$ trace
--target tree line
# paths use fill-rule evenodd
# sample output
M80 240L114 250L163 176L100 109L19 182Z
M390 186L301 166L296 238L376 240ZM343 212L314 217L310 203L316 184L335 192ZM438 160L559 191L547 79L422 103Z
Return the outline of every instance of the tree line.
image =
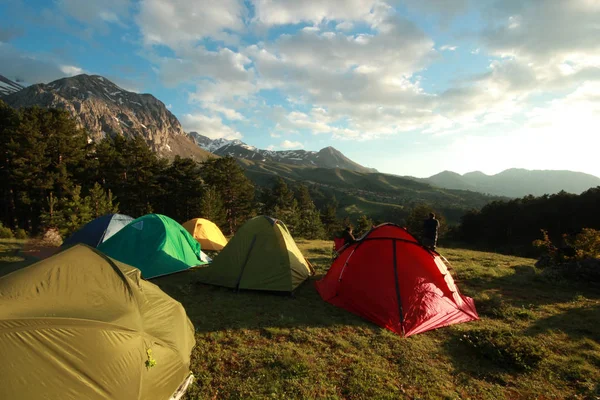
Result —
M127 138L121 136L107 137L95 144L66 111L33 107L16 110L0 102L0 223L14 231L24 230L34 235L50 228L57 228L64 238L89 221L104 214L118 212L136 217L149 213L165 214L182 223L194 217L203 217L213 221L227 234L231 235L248 219L259 214L271 215L284 221L294 235L310 239L327 238L337 233L347 221L337 219L337 203L333 197L320 211L314 204L309 188L302 184L288 185L282 178L275 178L270 187L257 187L245 176L243 168L231 157L217 158L201 163L176 156L172 161L156 156L141 137ZM372 222L365 216L362 222L365 226Z
M460 240L481 248L489 249L517 254L534 255L533 241L543 238L541 230L547 232L548 237L552 242L560 244L563 240L563 235L572 236L578 234L585 228L600 229L600 213L596 212L600 201L600 187L590 189L579 195L562 192L556 194L537 197L531 195L521 198L508 201L495 201L485 206L480 210L472 210L463 216L456 236Z

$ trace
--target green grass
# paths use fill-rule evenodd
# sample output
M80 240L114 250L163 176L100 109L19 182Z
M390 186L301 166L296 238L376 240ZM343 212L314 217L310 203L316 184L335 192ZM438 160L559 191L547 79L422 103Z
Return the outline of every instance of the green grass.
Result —
M311 282L304 283L291 297L250 291L235 293L230 290L195 283L193 270L152 281L184 305L196 329L196 347L193 352L191 368L197 379L187 393L187 399L278 399L301 398L348 399L540 399L561 398L596 399L600 397L600 289L588 285L565 282L547 282L534 267L534 260L460 249L440 249L454 267L453 275L463 293L473 297L482 320L440 329L405 339L322 301ZM326 241L299 241L299 247L316 266L318 277L325 273L330 263L331 243ZM0 243L0 271L15 261L22 262L15 250L22 242Z

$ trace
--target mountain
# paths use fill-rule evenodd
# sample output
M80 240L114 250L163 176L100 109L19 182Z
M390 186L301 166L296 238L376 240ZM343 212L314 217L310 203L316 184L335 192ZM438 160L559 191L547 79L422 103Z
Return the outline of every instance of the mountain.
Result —
M202 161L213 156L208 152L198 147L195 143L183 130L178 120L166 107L163 103L150 94L140 94L127 91L101 76L84 74L73 77L60 79L47 84L36 84L4 97L4 101L15 108L35 106L64 109L70 112L81 126L86 129L94 141L98 141L106 136L123 135L130 138L138 136L144 138L151 149L163 157L172 158L177 155Z
M450 223L457 223L467 210L482 207L493 200L506 200L506 197L492 196L470 191L444 189L410 178L381 173L366 173L337 168L329 168L289 164L267 161L242 159L237 159L245 170L246 175L257 185L263 187L272 185L275 177L279 176L291 182L301 182L309 186L315 203L320 207L324 207L333 195L338 200L340 215L349 215L354 219L364 214L381 221L400 221L406 217L412 206L419 204L431 204L437 211L442 213Z
M195 140L198 145L204 149L220 156L231 156L240 159L268 162L272 162L311 167L334 168L346 169L352 171L368 173L378 172L374 169L365 167L349 159L336 149L332 147L327 147L317 152L313 151L299 150L275 151L259 149L253 146L248 145L239 140L217 139L213 140L196 132L190 132L190 136Z
M479 171L471 172L461 175L453 172L447 171L419 180L441 188L467 190L475 191L495 195L513 197L521 197L531 194L537 196L557 193L563 190L570 193L579 194L590 188L600 186L600 178L585 173L562 170L530 170L513 168L494 175L487 175Z
M21 85L17 83L12 81L5 77L1 75L0 76L0 97L9 95L13 93L17 92L25 88Z

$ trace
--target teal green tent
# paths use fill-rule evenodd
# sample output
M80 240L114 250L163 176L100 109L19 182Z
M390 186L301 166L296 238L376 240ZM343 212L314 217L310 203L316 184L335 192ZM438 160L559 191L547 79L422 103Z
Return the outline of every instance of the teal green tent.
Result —
M133 221L97 247L99 251L121 262L135 267L141 270L143 278L148 279L185 270L195 266L206 264L198 242L178 223L171 218L158 214L148 214Z

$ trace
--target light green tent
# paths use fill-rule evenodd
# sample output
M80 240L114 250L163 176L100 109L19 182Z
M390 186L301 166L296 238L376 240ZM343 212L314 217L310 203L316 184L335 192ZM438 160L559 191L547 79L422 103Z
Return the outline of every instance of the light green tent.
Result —
M197 269L194 273L200 282L238 289L246 289L291 292L305 280L315 273L310 263L304 258L283 222L266 216L260 216L252 219L242 226L221 252L212 262L209 266Z
M148 279L185 270L195 266L206 264L203 258L199 243L178 223L172 219L163 215L155 214L148 214L133 221L123 228L109 239L98 246L98 250L117 260L140 269L142 273L143 278Z
M0 399L123 400L139 399L152 400L168 400L189 374L190 354L195 343L194 328L181 304L170 297L154 284L141 279L139 270L113 260L86 245L78 244L44 260L0 278Z

